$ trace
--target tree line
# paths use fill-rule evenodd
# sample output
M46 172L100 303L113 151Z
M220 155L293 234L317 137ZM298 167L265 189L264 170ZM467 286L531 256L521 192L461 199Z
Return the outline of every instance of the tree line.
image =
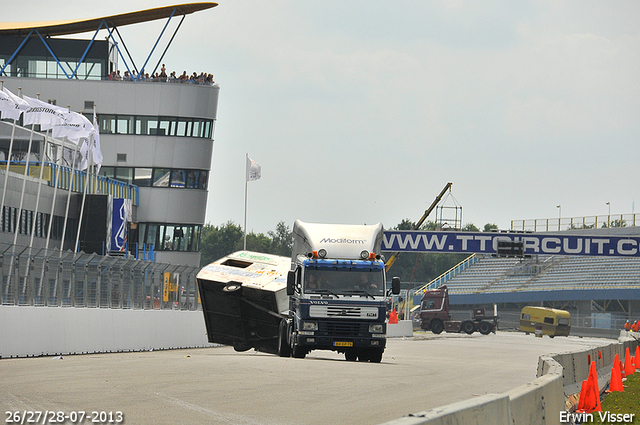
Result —
M206 265L227 255L236 251L242 250L244 245L244 233L242 227L232 221L230 221L220 226L215 226L208 224L203 227L200 247L201 257L201 266ZM266 235L262 233L257 234L253 232L247 234L247 250L252 251L284 256L291 256L293 241L292 236L292 232L286 224L281 221L276 226L275 231L269 231Z
M434 253L402 253L395 262L389 272L389 276L398 276L404 282L425 283L437 277L468 257L468 254ZM208 224L204 226L201 241L201 267L232 253L243 249L244 241L244 234L241 226L231 220L222 225L216 226ZM276 226L275 230L264 233L257 233L252 232L247 234L247 250L283 256L291 256L293 241L291 228L281 221ZM405 219L392 230L410 230L414 228L415 222ZM419 230L436 230L436 224L431 221L427 221ZM461 230L466 231L481 231L474 224L469 223ZM494 224L488 223L483 228L484 233L499 228ZM387 253L387 259L391 253Z

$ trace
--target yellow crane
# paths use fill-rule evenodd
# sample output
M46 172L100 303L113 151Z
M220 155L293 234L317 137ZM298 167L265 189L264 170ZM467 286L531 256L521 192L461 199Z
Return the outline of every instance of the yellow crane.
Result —
M412 230L418 230L422 225L432 211L442 199L442 198L448 190L450 190L453 183L452 182L448 182L430 206L425 211L423 215L418 222L415 223ZM394 252L385 263L385 270L388 271L392 265L393 265L400 253L398 252Z

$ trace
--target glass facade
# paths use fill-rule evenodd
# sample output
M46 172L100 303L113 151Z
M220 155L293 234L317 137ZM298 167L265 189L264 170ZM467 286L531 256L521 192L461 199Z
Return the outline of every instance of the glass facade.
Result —
M148 223L139 223L139 244L153 245L155 251L173 251L196 252L200 250L200 238L202 230L202 225Z
M133 115L123 115L101 114L98 116L100 131L101 134L147 135L156 136L188 137L199 138L206 138L211 139L213 131L213 120L209 119L174 117L164 117Z
M100 175L140 187L165 187L170 188L207 190L208 174L207 170L178 169L164 168L136 167L119 167L103 166L100 170Z
M82 80L98 80L106 78L109 72L108 67L112 60L108 52L113 45L108 40L87 40L63 39L47 37L45 42L36 39L23 45L19 51L16 50L24 40L26 33L21 37L0 35L0 69L4 67L8 60L12 57L12 62L4 68L3 75L14 77L43 78L53 79L60 78L72 78ZM58 58L57 62L52 53Z
M19 215L17 208L5 206L0 217L0 231L8 233L14 233L17 226L18 234L29 236L33 233L34 237L46 238L51 218L50 214L32 211L23 209ZM64 223L64 217L54 215L51 227L51 239L61 240L62 236ZM76 219L69 218L67 221L67 227L65 239L69 241L75 238L78 223Z

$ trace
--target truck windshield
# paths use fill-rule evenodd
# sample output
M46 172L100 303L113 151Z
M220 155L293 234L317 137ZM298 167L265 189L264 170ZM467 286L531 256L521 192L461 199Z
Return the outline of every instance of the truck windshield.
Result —
M423 299L422 302L421 310L423 311L430 310L440 310L441 308L441 300L427 299Z
M382 270L352 269L339 270L333 269L309 268L305 270L304 279L304 293L348 295L380 296L384 295L385 283L383 279L384 274Z

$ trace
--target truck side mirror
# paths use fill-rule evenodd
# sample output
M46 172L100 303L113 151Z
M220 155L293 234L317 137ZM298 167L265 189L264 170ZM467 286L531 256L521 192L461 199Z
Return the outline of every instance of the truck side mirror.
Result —
M295 271L289 271L287 275L287 281L286 294L291 297L294 293L296 280L296 276Z
M395 295L396 295L400 294L400 278L398 277L393 277L392 280L392 294Z

